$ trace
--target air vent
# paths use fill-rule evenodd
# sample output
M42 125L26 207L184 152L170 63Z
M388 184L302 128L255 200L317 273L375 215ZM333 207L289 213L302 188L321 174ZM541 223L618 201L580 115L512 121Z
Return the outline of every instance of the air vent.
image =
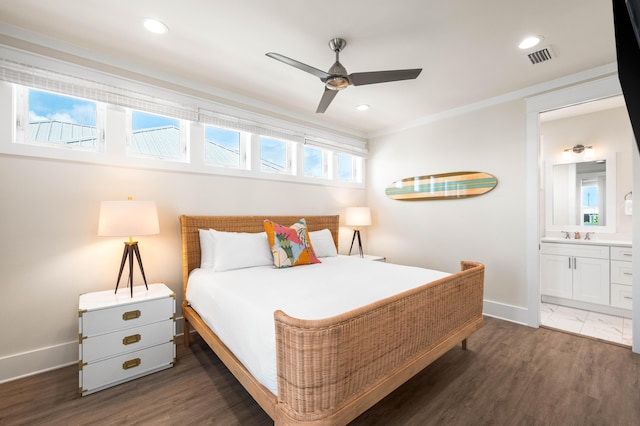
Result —
M555 55L552 50L551 46L548 46L536 51L528 54L527 55L532 64L536 64L548 61L555 57Z

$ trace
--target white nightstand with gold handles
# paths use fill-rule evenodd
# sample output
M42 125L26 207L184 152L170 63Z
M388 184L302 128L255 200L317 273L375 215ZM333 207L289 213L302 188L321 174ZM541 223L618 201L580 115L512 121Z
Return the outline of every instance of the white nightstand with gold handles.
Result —
M148 290L143 286L134 286L132 298L129 288L119 289L117 293L112 290L82 294L79 298L79 392L82 396L171 367L176 363L175 330L175 294L165 284L148 284Z

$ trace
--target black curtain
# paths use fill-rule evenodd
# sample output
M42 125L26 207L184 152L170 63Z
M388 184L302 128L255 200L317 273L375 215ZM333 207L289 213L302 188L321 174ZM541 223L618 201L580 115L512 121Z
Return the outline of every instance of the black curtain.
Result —
M616 47L618 70L618 74L632 127L639 150L640 150L640 43L636 36L632 22L626 5L625 0L613 0L613 7Z

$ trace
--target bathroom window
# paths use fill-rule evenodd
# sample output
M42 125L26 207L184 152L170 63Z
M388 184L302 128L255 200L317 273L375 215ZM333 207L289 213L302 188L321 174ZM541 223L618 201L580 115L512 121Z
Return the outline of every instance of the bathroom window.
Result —
M598 179L583 179L581 183L581 209L583 225L588 226L597 226L599 223L599 188Z

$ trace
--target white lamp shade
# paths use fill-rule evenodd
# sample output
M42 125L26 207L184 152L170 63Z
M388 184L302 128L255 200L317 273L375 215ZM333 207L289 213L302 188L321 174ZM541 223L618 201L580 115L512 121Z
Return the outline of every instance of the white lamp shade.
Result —
M159 224L156 203L153 201L141 201L128 200L124 201L105 201L101 202L98 230L98 236L135 236L159 234Z
M348 226L360 227L361 226L367 226L371 225L371 215L369 207L350 207L346 209L345 220L345 224Z

